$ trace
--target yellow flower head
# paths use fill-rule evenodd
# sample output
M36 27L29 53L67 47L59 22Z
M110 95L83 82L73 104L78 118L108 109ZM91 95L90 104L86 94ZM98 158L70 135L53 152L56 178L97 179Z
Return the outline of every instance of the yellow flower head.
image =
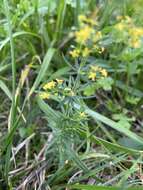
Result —
M116 23L115 28L116 30L123 31L125 28L125 24L121 22L117 24Z
M40 98L45 99L49 99L50 98L50 94L46 92L42 92L39 94Z
M97 22L94 21L94 19L86 17L85 15L79 15L78 19L81 25L82 24L85 22L87 24L89 24L93 26L93 25L97 25Z
M72 57L75 58L79 57L80 53L80 50L76 49L73 50L69 52Z
M63 80L61 79L56 79L56 80L58 84L62 84L63 82Z
M49 90L55 87L56 83L57 82L52 81L50 82L49 82L43 86L44 91L45 90L49 89Z
M143 36L143 28L135 27L129 29L129 33L131 36L131 37L135 38L139 38Z
M71 88L67 87L63 90L68 93L69 96L74 96L75 94Z
M100 71L103 77L107 77L108 74L106 70L105 69L101 69Z
M79 114L81 118L83 118L87 117L86 113L84 112L80 112Z
M141 40L137 39L132 39L130 42L130 46L134 48L140 48L141 46Z
M93 31L93 29L91 27L87 26L85 26L85 27L76 32L75 33L76 41L81 44L87 43L86 42L90 37Z
M79 22L83 22L87 20L87 17L84 15L79 15L78 18Z
M85 48L84 48L82 52L82 56L85 57L89 56L90 52L91 54L91 49L90 51L87 47Z
M75 94L71 89L70 94L70 96L75 96Z
M131 23L132 21L131 17L127 16L123 16L119 15L115 18L119 21L124 22L126 21L127 23Z
M93 81L95 81L96 77L96 72L90 71L88 77L90 79Z

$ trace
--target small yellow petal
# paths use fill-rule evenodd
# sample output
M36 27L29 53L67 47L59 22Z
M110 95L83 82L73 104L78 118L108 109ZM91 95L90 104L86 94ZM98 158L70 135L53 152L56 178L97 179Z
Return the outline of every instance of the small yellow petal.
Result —
M56 84L56 82L52 81L50 82L49 82L43 86L44 91L45 90L54 88Z
M115 28L116 30L123 31L125 28L126 27L124 23L121 22L117 24L116 23Z
M69 52L70 54L73 58L78 58L80 55L80 50L76 49L73 50Z
M60 79L56 79L56 80L58 84L62 84L64 80Z
M76 32L75 33L76 41L79 43L84 44L90 37L93 32L94 31L92 27L88 26L85 26L85 27Z
M86 113L85 112L81 112L79 113L80 117L84 118L87 117Z
M39 94L40 98L45 99L49 99L50 98L50 94L45 92L42 92Z
M100 71L103 76L103 77L107 77L108 74L106 70L105 69L101 69Z
M96 73L91 71L90 70L88 77L90 79L93 81L95 81L96 77Z
M78 18L79 22L83 22L86 21L87 17L84 15L79 15Z
M82 56L85 57L89 56L90 52L91 54L91 49L90 51L87 47L85 48L84 48L82 52Z

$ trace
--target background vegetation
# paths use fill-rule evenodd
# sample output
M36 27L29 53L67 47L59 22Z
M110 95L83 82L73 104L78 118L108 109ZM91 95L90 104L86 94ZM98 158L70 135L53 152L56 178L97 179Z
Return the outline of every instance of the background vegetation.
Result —
M143 122L142 118L143 108L143 85L143 14L142 10L143 0L29 0L0 0L0 124L0 189L31 189L44 190L81 189L112 190L127 189L131 190L142 189L143 181L142 162L143 152Z

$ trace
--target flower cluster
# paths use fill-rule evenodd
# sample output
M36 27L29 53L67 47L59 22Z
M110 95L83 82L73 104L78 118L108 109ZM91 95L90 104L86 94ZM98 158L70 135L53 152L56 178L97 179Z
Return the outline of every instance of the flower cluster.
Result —
M143 36L143 28L137 27L133 26L135 27L130 28L129 31L130 38L129 43L131 47L136 48L140 48L142 44L141 39Z
M86 17L85 15L79 15L79 22L80 26L84 25L85 23L90 25L93 26L98 25L97 21L94 20L94 19Z
M42 99L54 99L63 100L65 97L74 96L74 94L73 90L69 87L68 88L64 82L64 80L60 79L56 79L55 81L53 80L44 84L42 88L43 88L44 91L40 92L39 95Z
M76 44L77 44L75 48L68 53L74 58L82 57L84 58L88 57L91 53L95 51L100 53L102 52L101 49L103 50L103 47L100 47L99 44L99 43L102 38L102 34L100 30L99 32L97 28L98 24L96 20L92 18L88 18L87 16L83 15L79 15L79 26L80 26L79 30L75 31L75 40Z
M70 50L70 55L74 58L78 58L80 56L84 57L88 57L91 52L92 51L88 48L86 46L83 50L82 48L82 52L81 50L77 48L71 51Z
M100 67L99 66L91 65L90 68L88 75L89 76L87 77L93 81L95 81L95 79L105 77L107 77L108 73L107 70Z
M103 68L100 66L92 64L89 65L84 67L81 72L81 77L85 82L86 80L86 83L83 88L83 94L86 96L90 96L95 94L97 89L102 89L106 91L108 91L112 89L113 81L113 79L112 78L108 76L108 71L104 68Z
M77 43L82 44L86 44L87 40L89 40L94 31L92 27L88 26L84 26L84 27L80 29L80 30L75 32L75 38Z
M91 62L90 61L89 56L93 57L94 56L99 56L105 52L105 48L106 44L104 46L104 37L102 31L98 29L100 28L98 24L97 20L91 17L88 17L84 15L80 15L79 18L79 28L75 33L75 47L68 53L70 54L72 58L77 59L75 58L80 58L80 67L79 66L80 72L77 73L81 75L82 84L84 80L83 94L87 96L89 95L89 96L94 94L96 90L101 88L105 90L111 90L113 82L112 78L108 77L108 73L107 70L99 66L95 65ZM77 68L79 65L78 63L75 67ZM121 26L118 28L122 28Z
M119 16L121 17L116 18L120 21L118 23L114 25L115 33L115 38L117 37L116 34L119 35L117 34L121 35L122 40L126 40L127 45L132 48L140 48L142 45L143 32L143 28L141 27L136 26L131 18L127 16L123 17Z
M75 110L75 111L72 116L72 120L76 121L76 122L80 121L79 122L86 120L87 120L88 116L85 112L86 111L80 110Z

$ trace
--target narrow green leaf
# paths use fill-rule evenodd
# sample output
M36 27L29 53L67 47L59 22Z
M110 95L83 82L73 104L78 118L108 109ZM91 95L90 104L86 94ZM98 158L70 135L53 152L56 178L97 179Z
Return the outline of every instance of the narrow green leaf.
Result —
M38 96L37 98L37 102L40 108L46 115L47 116L50 118L57 119L60 115L60 113L54 110L40 98Z
M124 187L114 187L116 186L112 187L103 186L89 185L80 185L76 184L78 185L69 185L68 188L69 186L71 190L74 189L74 190L77 189L81 190L79 189L84 190L82 189L87 190L143 190L143 188L138 186L139 187L122 188Z
M56 26L56 32L54 37L54 41L56 41L60 36L62 31L64 19L66 8L66 2L65 4L66 0L61 0L60 2L59 0L58 6L59 4L57 11L58 9L58 14Z
M34 36L38 38L40 38L37 34L29 32L21 31L19 32L15 32L17 33L12 34L12 37L13 39L20 36L25 35L29 35ZM9 43L10 39L10 37L7 37L6 39L0 42L0 52L4 46L8 43Z
M66 151L67 153L70 157L77 165L80 169L81 169L86 173L89 171L85 164L81 161L79 157L74 150L71 149L68 145L69 144L65 144L66 148Z
M49 66L52 58L55 52L55 49L52 48L48 49L48 50L45 56L39 72L37 78L36 78L34 83L29 93L29 97L31 95L38 86L42 80L45 74L46 73Z
M138 162L142 160L142 157L141 159L142 155L141 157L138 158L131 167L123 172L124 173L122 178L121 179L118 183L119 186L124 186L125 183L125 186L127 181L131 175L132 174L133 174L138 171L139 167L138 169Z
M9 4L7 0L4 0L3 3L5 11L7 21L8 25L8 31L10 46L11 60L12 76L12 101L10 115L10 127L9 125L10 130L11 130L14 124L16 117L16 105L17 107L15 100L16 84L16 70L15 53L15 48L13 39L13 35L11 21L9 8ZM8 174L10 167L10 163L11 147L13 138L11 141L8 148L7 147L5 158L4 173L5 179L8 183L9 181Z
M2 73L6 71L7 69L11 68L11 64L5 64L7 65L0 66L0 73Z
M57 70L59 71L57 71L51 75L52 76L48 79L51 80L52 80L62 76L63 75L67 74L70 70L70 68L68 67L64 67L59 69Z
M8 97L11 101L12 99L12 95L10 91L3 81L1 79L0 82L0 87Z
M91 141L92 142L96 143L100 145L103 145L110 150L117 152L122 152L132 154L132 155L136 154L140 154L143 152L132 148L129 148L122 146L121 145L109 142L101 138L94 136L96 135L92 135L90 136L89 137ZM85 138L86 136L87 135L83 132L79 134L81 135L81 136Z
M119 132L129 137L137 142L141 144L143 144L143 139L141 137L137 135L133 132L126 128L127 127L121 126L119 127L117 123L114 121L94 111L90 109L86 106L85 107L85 112L94 119L97 120L98 120L107 125L108 126L109 126ZM80 107L80 105L75 104L75 106L78 110Z

